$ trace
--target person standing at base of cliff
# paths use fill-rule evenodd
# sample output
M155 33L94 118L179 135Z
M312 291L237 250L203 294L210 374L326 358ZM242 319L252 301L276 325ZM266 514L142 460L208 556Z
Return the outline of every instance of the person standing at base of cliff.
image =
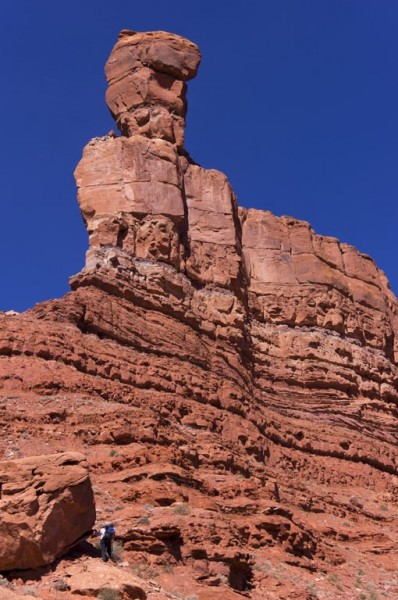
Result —
M100 536L100 540L101 556L103 561L106 562L110 559L112 559L112 546L115 534L115 530L113 524L108 524L101 528L99 532Z

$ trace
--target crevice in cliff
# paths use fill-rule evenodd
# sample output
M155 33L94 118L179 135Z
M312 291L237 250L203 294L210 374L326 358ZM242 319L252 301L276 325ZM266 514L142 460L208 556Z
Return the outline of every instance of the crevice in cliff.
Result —
M184 177L186 169L183 164L181 160L178 160L179 177L181 182L181 196L183 205L184 213L184 217L182 223L180 234L180 242L182 246L183 250L183 255L184 265L189 258L191 254L189 236L189 227L188 208L185 185L185 181ZM183 269L185 275L187 270Z

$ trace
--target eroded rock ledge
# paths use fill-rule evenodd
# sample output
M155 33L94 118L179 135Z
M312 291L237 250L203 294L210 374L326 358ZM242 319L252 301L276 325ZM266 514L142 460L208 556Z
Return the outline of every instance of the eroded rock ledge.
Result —
M307 223L286 217L278 218L265 211L239 209L233 192L224 174L193 164L181 151L180 144L169 133L168 125L159 120L158 127L121 128L123 136L98 138L88 144L76 172L79 203L90 237L90 247L85 270L71 281L73 289L89 285L99 288L113 289L113 293L171 316L220 341L220 352L232 343L231 351L247 371L251 386L241 383L249 395L268 388L285 388L330 390L339 395L397 401L395 364L398 358L397 337L397 303L385 276L369 257L335 239L316 235ZM110 86L107 97L114 95L113 85L117 80L119 105L124 107L125 115L135 114L136 104L149 114L159 106L173 114L177 111L174 96L146 90L137 101L130 98L135 94L137 72L148 84L155 72L175 79L181 85L196 73L200 57L198 49L184 39L161 32L146 34L124 33L111 53L106 69ZM121 113L110 107L119 124ZM163 86L171 93L171 81Z
M22 314L0 313L0 396L6 437L29 419L29 401L37 408L28 422L39 440L47 430L64 435L64 443L90 447L93 472L104 490L116 490L127 551L157 564L168 561L207 582L224 581L239 592L257 586L261 598L278 598L282 592L277 581L275 595L267 596L273 576L261 572L270 555L296 568L324 571L350 560L374 562L373 541L381 553L396 561L395 539L386 524L396 522L395 513L385 515L378 506L397 506L398 305L385 276L368 256L333 238L316 235L308 223L262 211L240 208L226 176L215 170L206 170L195 164L183 148L183 135L186 113L186 81L195 76L200 60L199 48L184 38L163 32L139 33L124 31L105 66L108 82L107 102L122 135L110 134L88 142L76 171L79 205L90 236L85 268L71 279L72 291L61 299L43 303ZM40 402L62 401L65 410L55 423ZM109 445L122 446L121 457L110 459ZM182 503L190 504L186 518L173 510ZM149 519L143 507L148 503L155 508ZM130 524L131 519L145 520L141 528ZM224 600L238 597L219 589Z

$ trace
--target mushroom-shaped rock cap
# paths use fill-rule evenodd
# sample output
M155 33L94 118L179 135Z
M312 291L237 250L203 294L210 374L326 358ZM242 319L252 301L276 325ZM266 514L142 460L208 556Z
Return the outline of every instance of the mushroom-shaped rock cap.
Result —
M139 33L123 30L109 57L105 70L109 85L106 95L106 102L122 134L128 137L136 135L166 140L176 145L179 151L183 150L186 109L186 81L196 75L201 56L197 46L181 36L164 32L153 32Z
M133 70L143 67L148 67L158 72L166 74L178 79L185 81L195 77L201 60L201 54L199 49L195 44L183 37L163 31L147 32L137 32L124 30L119 34L119 38L113 49L105 67L105 72L107 79L110 84L126 75Z

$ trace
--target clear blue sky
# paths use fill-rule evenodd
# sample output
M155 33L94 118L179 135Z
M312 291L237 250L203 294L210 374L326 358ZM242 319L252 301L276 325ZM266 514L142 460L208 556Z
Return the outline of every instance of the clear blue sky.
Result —
M189 108L186 147L202 166L220 169L228 175L241 205L266 209L309 221L318 233L335 236L372 256L390 279L393 289L398 292L397 248L398 196L398 2L393 0L174 0L1 0L0 7L1 114L2 118L0 188L2 197L1 214L0 309L24 310L39 301L62 296L68 289L67 278L81 269L87 244L86 234L77 205L73 171L89 138L107 133L114 126L104 102L105 82L103 67L120 29L173 31L189 38L200 46L204 57L197 78L189 85Z

